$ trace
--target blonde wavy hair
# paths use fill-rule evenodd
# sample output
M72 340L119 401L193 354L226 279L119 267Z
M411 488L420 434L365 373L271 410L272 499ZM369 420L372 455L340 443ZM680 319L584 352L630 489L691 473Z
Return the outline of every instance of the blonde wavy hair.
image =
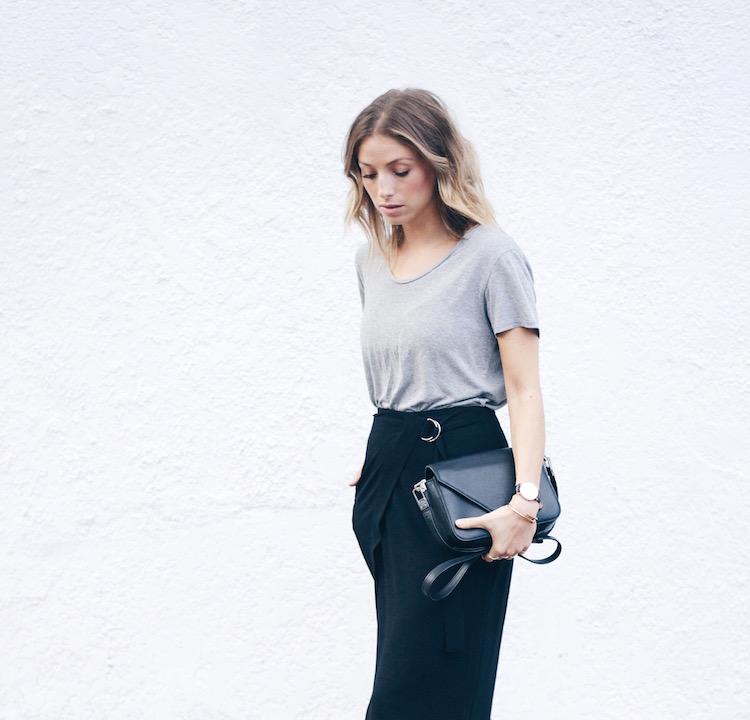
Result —
M377 98L356 117L347 134L343 158L346 174L352 182L349 195L346 217L347 224L355 221L365 230L371 250L376 247L388 261L404 237L402 226L392 226L385 221L365 190L358 160L359 147L366 138L376 134L393 138L419 153L432 167L435 173L440 215L445 227L452 236L460 239L468 229L477 224L497 226L492 208L484 193L476 154L472 146L459 132L442 100L432 93L421 89L390 90Z

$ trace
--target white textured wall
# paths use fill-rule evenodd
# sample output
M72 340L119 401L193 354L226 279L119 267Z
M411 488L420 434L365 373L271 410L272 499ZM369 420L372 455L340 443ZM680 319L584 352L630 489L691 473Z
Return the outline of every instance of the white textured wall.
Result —
M387 87L424 86L445 97L480 153L486 184L503 225L526 250L535 270L542 321L543 383L548 421L548 447L562 484L564 557L551 567L517 566L496 694L495 716L596 720L740 718L750 717L748 587L750 297L748 236L750 9L746 2L544 2L358 3L199 1L63 2L16 0L4 4L2 24L0 355L0 719L5 720L111 718L304 720L363 717L374 663L374 612L370 580L350 529L350 476L360 463L370 419L358 347L359 302L351 256L360 236L343 232L342 135L358 110Z

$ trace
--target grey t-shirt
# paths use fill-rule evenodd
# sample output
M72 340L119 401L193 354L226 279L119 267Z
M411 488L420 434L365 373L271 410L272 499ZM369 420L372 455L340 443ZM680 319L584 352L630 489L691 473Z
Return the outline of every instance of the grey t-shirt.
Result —
M376 407L407 411L417 411L456 406L485 406L496 410L507 403L500 356L496 334L518 326L539 330L532 271L526 258L514 240L500 230L484 226L476 226L468 232L438 264L414 278L403 280L394 278L379 251L368 259L367 243L357 249L355 260L363 309L361 338L364 366L370 398Z

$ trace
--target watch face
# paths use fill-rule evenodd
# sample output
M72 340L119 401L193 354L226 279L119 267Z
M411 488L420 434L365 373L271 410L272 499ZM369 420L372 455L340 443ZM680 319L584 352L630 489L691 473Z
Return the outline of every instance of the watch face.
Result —
M538 489L533 483L529 482L525 482L520 485L519 490L520 494L527 500L536 500L538 496Z

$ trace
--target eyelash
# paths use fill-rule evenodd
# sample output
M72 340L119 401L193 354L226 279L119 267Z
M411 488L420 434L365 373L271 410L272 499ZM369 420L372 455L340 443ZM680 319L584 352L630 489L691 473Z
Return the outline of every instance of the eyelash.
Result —
M409 170L405 170L407 171L399 172L394 172L395 175L399 177L404 177L409 174ZM362 178L365 179L372 179L374 178L376 174L374 173L372 174L362 174Z

